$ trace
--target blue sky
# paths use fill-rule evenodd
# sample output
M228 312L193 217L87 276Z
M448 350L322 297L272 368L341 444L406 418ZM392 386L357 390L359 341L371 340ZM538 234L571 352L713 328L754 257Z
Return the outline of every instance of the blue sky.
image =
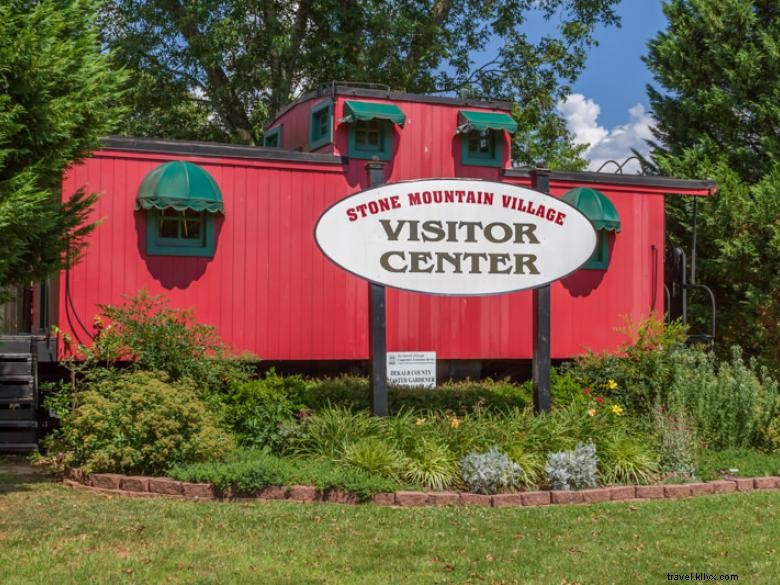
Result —
M667 26L661 7L661 0L623 0L618 8L622 23L621 27L601 28L597 33L599 46L591 50L584 72L573 86L573 93L559 108L577 142L591 144L584 156L590 161L589 169L615 172L618 168L613 164L604 162L611 160L621 163L630 156L632 148L646 155L648 151L646 140L652 138L650 130L653 124L646 89L646 84L653 84L652 76L640 58L647 53L647 42ZM624 166L624 172L638 172L638 164L633 162Z
M599 46L591 51L584 73L573 87L574 91L592 100L601 107L599 122L608 129L627 121L629 108L639 103L649 109L645 86L653 83L652 76L640 58L647 52L647 42L666 26L666 20L662 12L660 0L623 0L618 8L623 26L619 29L613 27L603 28L598 31Z
M661 0L622 0L616 9L621 18L621 27L600 27L595 33L600 45L590 51L586 67L579 79L573 84L572 94L558 107L577 143L587 143L591 146L585 153L591 170L598 170L608 160L622 162L631 155L631 150L635 149L645 154L649 151L645 140L652 138L650 130L653 124L645 85L653 83L652 76L641 59L647 52L647 42L667 26L663 13ZM555 20L547 22L541 16L529 15L528 28L532 37L554 32ZM636 172L639 164L631 163L624 168L624 172ZM483 57L489 59L495 47L488 47ZM614 173L616 166L608 163L603 169Z

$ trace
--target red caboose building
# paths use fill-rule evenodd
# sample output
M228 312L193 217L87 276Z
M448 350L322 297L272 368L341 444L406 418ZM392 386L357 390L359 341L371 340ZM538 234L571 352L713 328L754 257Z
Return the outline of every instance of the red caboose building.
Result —
M45 329L52 322L84 343L100 304L120 304L123 296L144 289L167 297L173 307L194 308L197 320L216 326L223 339L235 349L288 365L367 360L368 356L368 284L327 261L315 244L314 225L325 209L346 196L369 187L368 163L382 163L385 182L425 178L481 178L530 187L532 170L511 166L511 134L515 129L509 103L473 101L335 86L303 97L283 110L267 125L263 147L112 137L88 160L72 169L63 180L64 198L80 188L101 193L92 218L102 222L91 235L83 259L53 283L49 313L36 314L36 328ZM566 359L591 350L612 350L624 340L619 330L626 317L637 320L664 312L664 197L670 195L710 195L715 191L712 182L602 173L553 171L550 176L550 194L565 198L588 216L597 230L599 243L593 256L578 272L552 284L552 358ZM438 360L476 376L485 363L517 363L532 358L532 291L485 297L442 297L389 289L387 295L387 346L390 351L436 351Z

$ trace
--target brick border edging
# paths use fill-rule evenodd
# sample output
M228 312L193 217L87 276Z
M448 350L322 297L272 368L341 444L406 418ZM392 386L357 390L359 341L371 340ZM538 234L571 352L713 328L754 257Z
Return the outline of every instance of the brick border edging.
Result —
M780 489L780 476L724 479L708 482L681 484L634 486L613 486L574 491L534 491L487 495L459 492L429 492L403 491L375 494L370 501L374 505L407 507L469 505L487 507L532 507L548 505L577 504L660 499L677 499L722 493ZM86 474L79 469L68 469L63 484L105 494L148 497L170 497L195 501L259 501L282 500L302 502L325 502L345 504L358 504L358 498L355 494L339 489L320 490L311 486L270 486L255 494L229 493L221 496L211 484L182 482L166 477L129 476L118 474Z

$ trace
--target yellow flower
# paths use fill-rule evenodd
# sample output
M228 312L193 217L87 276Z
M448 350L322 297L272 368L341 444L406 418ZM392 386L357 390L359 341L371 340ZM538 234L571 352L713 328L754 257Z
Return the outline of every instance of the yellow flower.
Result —
M592 417L596 415L596 410L592 408L587 411L588 415Z
M624 410L623 409L620 405L614 404L611 409L614 414L618 415L618 416L623 414Z
M457 417L453 416L450 420L450 426L452 429L456 429L459 427L460 423L459 419Z
M416 425L422 425L426 422L426 418L417 418L415 422Z
M618 385L613 379L609 379L606 385L607 389L612 390L613 390L617 389Z

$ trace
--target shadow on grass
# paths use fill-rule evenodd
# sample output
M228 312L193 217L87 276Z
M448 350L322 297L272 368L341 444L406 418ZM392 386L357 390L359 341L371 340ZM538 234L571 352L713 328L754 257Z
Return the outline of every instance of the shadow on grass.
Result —
M29 461L27 457L16 455L0 455L0 495L20 491L30 491L32 484L43 483L47 483L58 481L59 477L54 473L50 471L47 467L32 465Z

